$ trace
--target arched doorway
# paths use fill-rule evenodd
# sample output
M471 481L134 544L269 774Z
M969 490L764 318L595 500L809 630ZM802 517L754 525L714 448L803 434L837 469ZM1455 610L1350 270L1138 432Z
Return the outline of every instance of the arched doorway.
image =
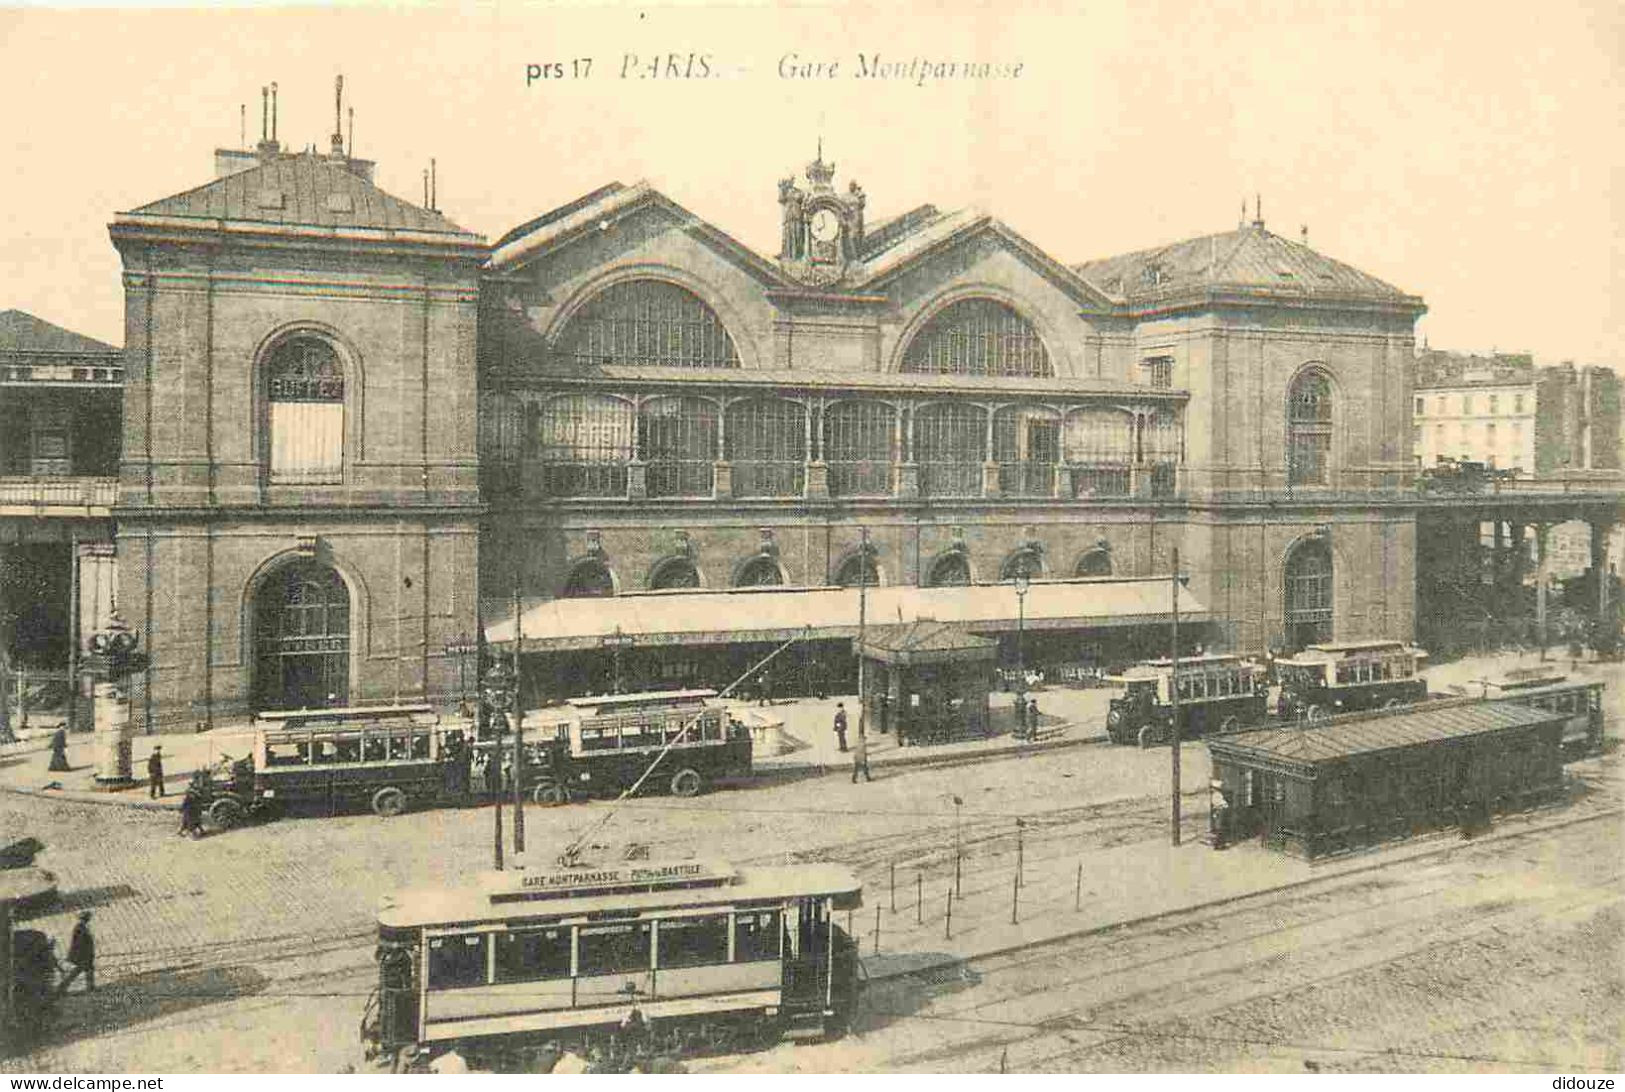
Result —
M586 559L575 565L571 570L565 585L560 594L561 598L594 597L604 597L615 595L614 577L605 563L596 559Z
M1088 550L1080 557L1075 569L1075 575L1079 577L1107 577L1113 574L1112 560L1109 548L1101 545Z
M686 557L671 557L657 564L650 577L649 585L652 590L694 588L701 587L700 575L694 563Z
M777 561L767 555L760 555L746 562L739 570L735 582L736 587L776 586L784 583L783 573Z
M321 562L306 560L286 565L267 576L254 597L255 647L256 656L255 697L257 709L293 709L343 705L348 702L351 634L351 605L349 589L337 571Z
M861 584L873 587L881 583L879 570L873 558L855 552L843 562L835 575L834 584L844 587L855 587Z
M1307 539L1292 548L1284 567L1285 623L1287 645L1295 651L1308 645L1330 641L1333 637L1333 562L1329 546L1323 538Z

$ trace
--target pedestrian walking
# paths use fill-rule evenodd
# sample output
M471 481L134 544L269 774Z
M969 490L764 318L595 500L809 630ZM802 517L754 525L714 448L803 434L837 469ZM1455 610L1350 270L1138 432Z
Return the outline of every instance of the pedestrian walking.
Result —
M848 719L843 703L838 703L834 718L834 731L837 736L839 751L845 754L848 750L846 735L848 726Z
M149 798L160 798L165 796L164 772L161 747L155 747L147 762L147 767L149 778Z
M860 730L857 736L852 751L853 759L852 784L857 783L859 773L861 772L866 782L872 780L867 757L868 751L866 733Z
M177 835L189 835L195 839L203 834L201 818L201 801L197 792L189 787L183 797L180 809L180 825Z
M58 994L66 993L69 985L80 975L84 974L86 986L85 992L94 992L95 941L89 925L91 911L81 911L70 939L67 961L71 968L58 986Z
M50 741L51 756L48 766L48 772L68 772L71 768L66 758L67 736L65 728L58 728L53 734Z

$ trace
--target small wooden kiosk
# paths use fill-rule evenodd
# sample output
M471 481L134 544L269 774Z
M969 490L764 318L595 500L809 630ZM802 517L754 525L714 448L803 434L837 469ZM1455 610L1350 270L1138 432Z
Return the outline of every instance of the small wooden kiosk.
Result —
M998 651L997 642L972 634L952 624L923 619L911 623L870 628L854 650L864 663L865 681L863 699L867 724L877 732L897 731L899 745L948 742L989 733L989 694L994 684L994 667Z

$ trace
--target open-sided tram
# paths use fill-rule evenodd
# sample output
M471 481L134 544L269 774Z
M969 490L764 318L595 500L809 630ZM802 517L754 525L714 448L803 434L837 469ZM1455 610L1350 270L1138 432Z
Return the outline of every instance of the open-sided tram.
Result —
M1109 681L1124 688L1121 694L1110 700L1106 728L1113 743L1137 743L1143 747L1172 741L1174 718L1173 701L1177 685L1180 736L1187 739L1213 732L1230 732L1254 725L1265 719L1268 687L1263 666L1239 655L1210 654L1179 659L1177 682L1169 658L1140 662Z
M1314 719L1349 712L1404 705L1427 700L1427 683L1421 671L1428 654L1422 649L1402 641L1376 640L1311 645L1296 655L1276 660L1274 667L1281 687L1276 708L1282 719Z
M452 1049L491 1068L511 1068L526 1049L551 1046L587 1054L636 1026L665 1053L700 1053L785 1037L822 1037L843 1031L852 1014L859 974L856 948L834 915L861 905L861 886L849 869L824 863L762 868L697 861L616 863L485 873L470 887L404 892L386 899L379 916L379 984L363 1018L362 1039L369 1056L391 1060Z

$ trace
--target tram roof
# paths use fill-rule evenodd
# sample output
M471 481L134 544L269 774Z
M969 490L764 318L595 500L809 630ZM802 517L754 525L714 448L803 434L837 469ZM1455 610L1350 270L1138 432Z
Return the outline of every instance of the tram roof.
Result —
M1510 702L1453 699L1408 707L1399 712L1371 712L1335 719L1319 727L1279 727L1258 729L1207 740L1211 755L1251 762L1275 760L1310 767L1368 753L1425 746L1504 730L1524 728L1563 719L1563 715Z
M1299 658L1316 658L1308 654L1335 657L1371 652L1412 651L1421 656L1426 656L1425 651L1410 645L1401 640L1368 640L1366 641L1314 644L1308 646L1299 654Z
M380 926L405 928L529 919L575 918L607 911L643 911L772 902L795 897L834 897L837 909L855 908L860 904L862 885L850 869L834 864L814 863L782 866L749 866L735 869L730 880L698 886L660 886L604 891L588 888L589 893L526 892L522 885L526 870L483 874L477 883L447 888L407 889L385 897L379 913Z
M717 692L712 689L688 689L686 690L648 691L627 694L593 695L568 699L568 704L576 709L588 710L601 709L611 713L635 706L658 704L694 704L716 696Z

